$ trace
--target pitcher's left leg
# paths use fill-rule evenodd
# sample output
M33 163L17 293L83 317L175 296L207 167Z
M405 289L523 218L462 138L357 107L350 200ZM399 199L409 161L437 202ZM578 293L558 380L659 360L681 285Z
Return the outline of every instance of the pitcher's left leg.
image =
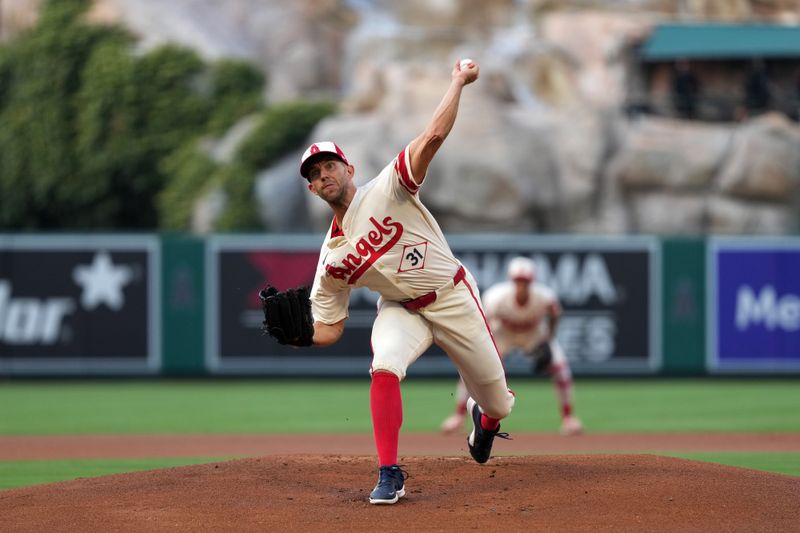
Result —
M434 342L443 348L458 369L471 397L467 405L467 413L472 419L474 427L468 439L469 449L474 459L481 464L489 459L494 438L499 435L500 420L509 415L514 403L513 393L508 389L503 366L483 312L478 293L470 276L424 311L424 315L432 323Z

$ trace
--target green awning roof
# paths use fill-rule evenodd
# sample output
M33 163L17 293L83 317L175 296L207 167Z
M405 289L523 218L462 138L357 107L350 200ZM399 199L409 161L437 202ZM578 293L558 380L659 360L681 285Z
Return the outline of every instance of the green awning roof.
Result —
M642 57L648 61L662 61L682 58L691 59L735 59L761 57L782 57L787 58L800 57L800 26L791 26L758 24L744 25L722 24L667 24L657 26L646 42L642 50Z

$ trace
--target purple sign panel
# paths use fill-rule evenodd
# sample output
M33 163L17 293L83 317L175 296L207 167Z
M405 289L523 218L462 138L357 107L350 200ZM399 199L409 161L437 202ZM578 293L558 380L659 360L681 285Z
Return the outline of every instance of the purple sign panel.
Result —
M709 288L713 291L711 303L709 366L711 370L732 370L778 372L789 370L800 370L800 241L788 240L757 242L729 240L713 241L711 248Z

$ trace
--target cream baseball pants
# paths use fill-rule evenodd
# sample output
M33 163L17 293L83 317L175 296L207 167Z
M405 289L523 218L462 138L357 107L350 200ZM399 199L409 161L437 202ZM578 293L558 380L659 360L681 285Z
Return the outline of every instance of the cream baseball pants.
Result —
M510 415L514 402L514 395L508 388L503 366L485 317L477 286L471 274L467 270L464 276L458 277L436 292L435 301L415 310L408 309L401 303L379 299L377 317L373 325L371 341L373 351L372 372L383 371L394 373L401 380L405 378L408 367L434 343L444 350L458 370L470 395L480 407L483 413L492 418L501 419Z

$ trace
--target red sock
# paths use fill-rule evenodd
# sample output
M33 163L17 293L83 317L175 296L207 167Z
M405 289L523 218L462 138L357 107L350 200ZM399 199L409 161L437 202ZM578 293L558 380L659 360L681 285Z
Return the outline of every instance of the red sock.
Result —
M370 401L374 435L380 466L392 465L397 463L399 433L402 422L402 401L398 377L391 373L385 372L375 372L372 376L372 380L370 392Z
M481 414L480 424L483 429L491 431L495 431L499 427L500 423L500 419L491 418L484 414Z

